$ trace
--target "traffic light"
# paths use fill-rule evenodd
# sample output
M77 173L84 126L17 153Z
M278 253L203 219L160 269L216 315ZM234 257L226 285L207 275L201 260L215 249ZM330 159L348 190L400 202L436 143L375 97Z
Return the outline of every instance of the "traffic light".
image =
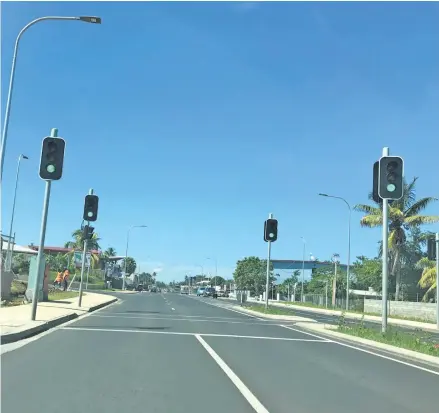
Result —
M375 202L379 204L382 201L378 194L379 178L379 161L376 161L373 166L373 186L372 197Z
M404 160L400 157L396 156L386 156L379 159L379 174L378 195L383 199L390 199L397 200L403 197Z
M269 242L267 241L273 242L277 240L278 232L278 221L275 219L269 219L265 221L264 226L264 241Z
M94 227L87 225L85 225L83 229L83 237L84 241L85 239L89 240L92 239L94 230Z
M429 260L436 260L436 242L435 238L429 238L427 241L427 255Z
M59 180L62 176L64 156L65 144L64 139L57 137L47 137L43 139L42 146L42 151L41 155L39 175L41 179L46 180Z
M98 208L98 204L99 200L98 196L94 195L87 195L85 198L84 211L83 215L83 219L87 221L95 221L97 220Z

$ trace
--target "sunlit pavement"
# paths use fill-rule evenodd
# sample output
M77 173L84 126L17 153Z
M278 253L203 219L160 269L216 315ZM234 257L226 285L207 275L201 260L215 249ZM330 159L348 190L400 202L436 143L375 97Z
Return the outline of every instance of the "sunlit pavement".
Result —
M174 294L137 293L120 295L120 302L35 339L18 344L2 356L2 413L40 413L115 412L127 411L201 413L231 412L312 413L316 412L335 413L370 413L371 409L383 412L416 412L437 411L439 376L438 370L409 362L403 363L342 345L300 330L291 323L260 319L227 309L219 300Z

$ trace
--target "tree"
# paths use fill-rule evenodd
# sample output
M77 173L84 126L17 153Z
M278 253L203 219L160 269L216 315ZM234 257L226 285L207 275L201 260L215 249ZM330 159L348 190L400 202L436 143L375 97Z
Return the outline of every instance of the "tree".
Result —
M427 197L416 201L416 197L415 188L417 179L416 177L408 184L404 180L404 195L400 200L394 201L389 206L389 236L388 241L390 260L390 274L395 280L395 299L398 300L400 296L401 278L401 269L403 262L404 251L406 248L407 236L406 232L411 228L419 227L420 225L439 222L439 216L419 215L428 205L438 199L431 197ZM359 204L354 207L355 210L363 212L366 214L360 221L361 226L366 227L373 228L382 226L383 219L381 203L374 206ZM368 199L373 200L371 192Z
M352 272L355 276L355 283L356 287L363 290L367 290L370 286L374 291L381 292L382 286L382 260L378 258L370 259L364 256L358 256L356 261L353 264Z
M103 252L103 256L106 257L113 257L117 255L115 248L111 247L109 247Z
M234 280L238 289L243 289L250 290L251 293L257 296L265 292L266 282L266 273L267 261L254 256L250 257L247 257L241 260L237 261L237 265L233 275L234 275ZM274 282L275 278L272 273L273 269L272 262L271 264L269 282Z
M21 274L27 274L29 273L30 265L30 257L25 254L21 253L20 253L13 255L12 269L14 273Z
M134 273L136 269L137 265L135 259L131 257L127 257L128 258L124 259L123 258L122 265L123 272L124 270L127 276L128 276ZM126 268L125 266L126 263Z
M417 263L418 268L422 269L422 273L421 277L419 281L419 286L423 288L427 288L427 290L423 297L423 301L427 301L429 296L436 290L437 286L437 282L436 265L435 261L429 260L426 256Z
M65 248L72 248L72 251L66 255L73 255L75 251L83 251L84 245L84 234L82 229L76 229L72 234L73 241L69 241L65 243ZM99 250L100 248L99 243L100 239L97 233L93 233L92 238L88 242L88 250ZM92 262L93 269L99 261L99 256L96 254L91 254Z
M222 286L224 285L225 281L225 279L220 276L213 276L211 280L211 285Z

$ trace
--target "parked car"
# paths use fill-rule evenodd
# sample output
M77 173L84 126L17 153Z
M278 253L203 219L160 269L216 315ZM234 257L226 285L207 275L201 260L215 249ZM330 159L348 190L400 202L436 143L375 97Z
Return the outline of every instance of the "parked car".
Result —
M206 288L203 294L204 297L207 297L218 298L218 294L215 288L209 287L210 288Z

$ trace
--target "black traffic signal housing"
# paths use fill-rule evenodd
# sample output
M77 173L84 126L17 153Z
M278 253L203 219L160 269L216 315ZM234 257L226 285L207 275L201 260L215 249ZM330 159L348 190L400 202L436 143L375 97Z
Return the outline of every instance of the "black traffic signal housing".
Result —
M86 240L91 240L93 236L94 231L94 227L87 225L85 225L83 229L83 239Z
M94 195L87 195L85 198L83 217L84 220L92 222L97 220L98 210L98 206L99 200L98 196Z
M378 193L380 198L385 199L397 200L402 198L404 187L404 162L402 158L397 156L385 156L379 159L379 164Z
M277 240L278 234L278 221L275 219L269 219L265 221L264 226L264 241L269 242L273 242Z
M427 255L429 260L436 260L436 242L435 238L428 238L427 243Z
M61 138L57 137L44 137L42 144L42 150L41 154L39 175L41 179L46 180L59 180L62 176L64 156L65 146L65 140Z

